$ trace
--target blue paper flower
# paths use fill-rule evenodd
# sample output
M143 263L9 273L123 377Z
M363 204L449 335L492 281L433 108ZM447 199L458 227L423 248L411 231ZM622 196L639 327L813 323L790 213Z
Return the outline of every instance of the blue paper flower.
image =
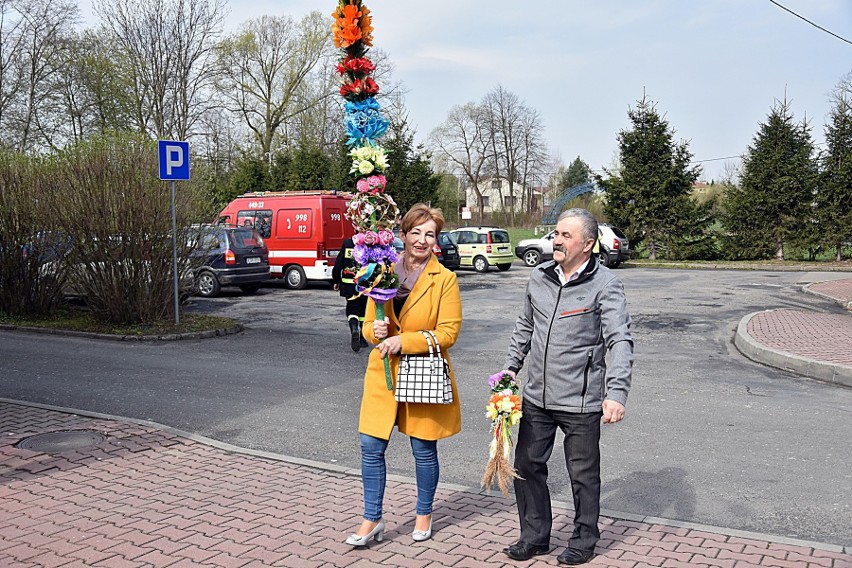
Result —
M379 103L373 98L368 98L362 101L350 101L345 104L345 123L349 137L346 144L351 145L360 143L375 144L373 140L384 135L388 127L388 121L381 115Z

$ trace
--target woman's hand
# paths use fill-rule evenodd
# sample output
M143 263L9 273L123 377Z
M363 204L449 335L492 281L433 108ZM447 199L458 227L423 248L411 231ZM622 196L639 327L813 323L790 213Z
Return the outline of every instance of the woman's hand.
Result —
M387 338L388 332L389 318L385 317L383 321L375 320L373 323L373 328L374 334L376 339L381 340Z
M397 335L387 338L376 346L383 358L390 354L397 354L401 352L401 337Z

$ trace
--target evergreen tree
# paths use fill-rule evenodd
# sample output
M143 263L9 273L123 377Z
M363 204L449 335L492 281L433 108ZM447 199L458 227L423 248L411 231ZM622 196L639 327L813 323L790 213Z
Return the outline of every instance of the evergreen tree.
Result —
M852 73L849 73L838 85L832 94L834 105L829 115L829 122L825 128L826 150L823 156L821 182L816 197L820 234L824 243L834 252L835 260L841 261L843 244L852 240Z
M573 162L569 165L567 169L562 172L557 182L557 188L560 192L566 189L578 186L592 181L591 169L587 163L577 156Z
M739 258L759 258L771 250L779 260L784 260L785 243L798 237L802 242L810 223L816 176L816 163L813 157L813 145L806 121L796 125L787 100L774 105L765 123L761 123L758 131L744 158L740 187L730 187L725 193L725 224L730 233L728 240L728 256Z
M414 136L407 123L407 117L403 116L400 120L392 121L386 135L382 140L382 144L388 151L388 169L386 173L389 194L395 199L403 215L413 205L419 202L430 203L437 203L439 196L440 177L434 174L431 168L428 155L421 144L414 148L413 140Z
M315 191L327 189L325 183L332 164L332 159L319 148L309 143L302 143L293 151L287 179L286 189L294 191Z
M674 132L656 110L655 104L643 97L635 109L630 109L628 113L633 129L621 131L618 136L621 167L617 173L606 171L608 178L596 177L597 182L606 192L605 212L609 220L623 229L634 244L645 243L650 260L656 259L658 253L673 256L682 242L704 239L707 225L706 213L692 203L690 197L692 186L700 174L700 166L689 167L692 156L686 142L674 143Z

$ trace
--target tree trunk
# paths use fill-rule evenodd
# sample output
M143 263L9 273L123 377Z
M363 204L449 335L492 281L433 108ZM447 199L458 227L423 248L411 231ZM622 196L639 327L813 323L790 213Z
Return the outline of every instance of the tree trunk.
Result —
M776 259L783 261L784 259L784 246L783 239L779 234L776 238L776 243L777 247L776 252Z

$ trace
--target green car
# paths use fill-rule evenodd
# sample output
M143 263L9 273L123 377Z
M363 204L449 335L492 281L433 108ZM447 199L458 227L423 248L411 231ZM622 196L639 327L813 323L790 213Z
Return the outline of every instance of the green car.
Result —
M478 272L483 273L487 271L489 266L496 265L500 271L510 270L514 257L508 231L493 227L464 227L451 232L457 242L461 267L472 267Z

